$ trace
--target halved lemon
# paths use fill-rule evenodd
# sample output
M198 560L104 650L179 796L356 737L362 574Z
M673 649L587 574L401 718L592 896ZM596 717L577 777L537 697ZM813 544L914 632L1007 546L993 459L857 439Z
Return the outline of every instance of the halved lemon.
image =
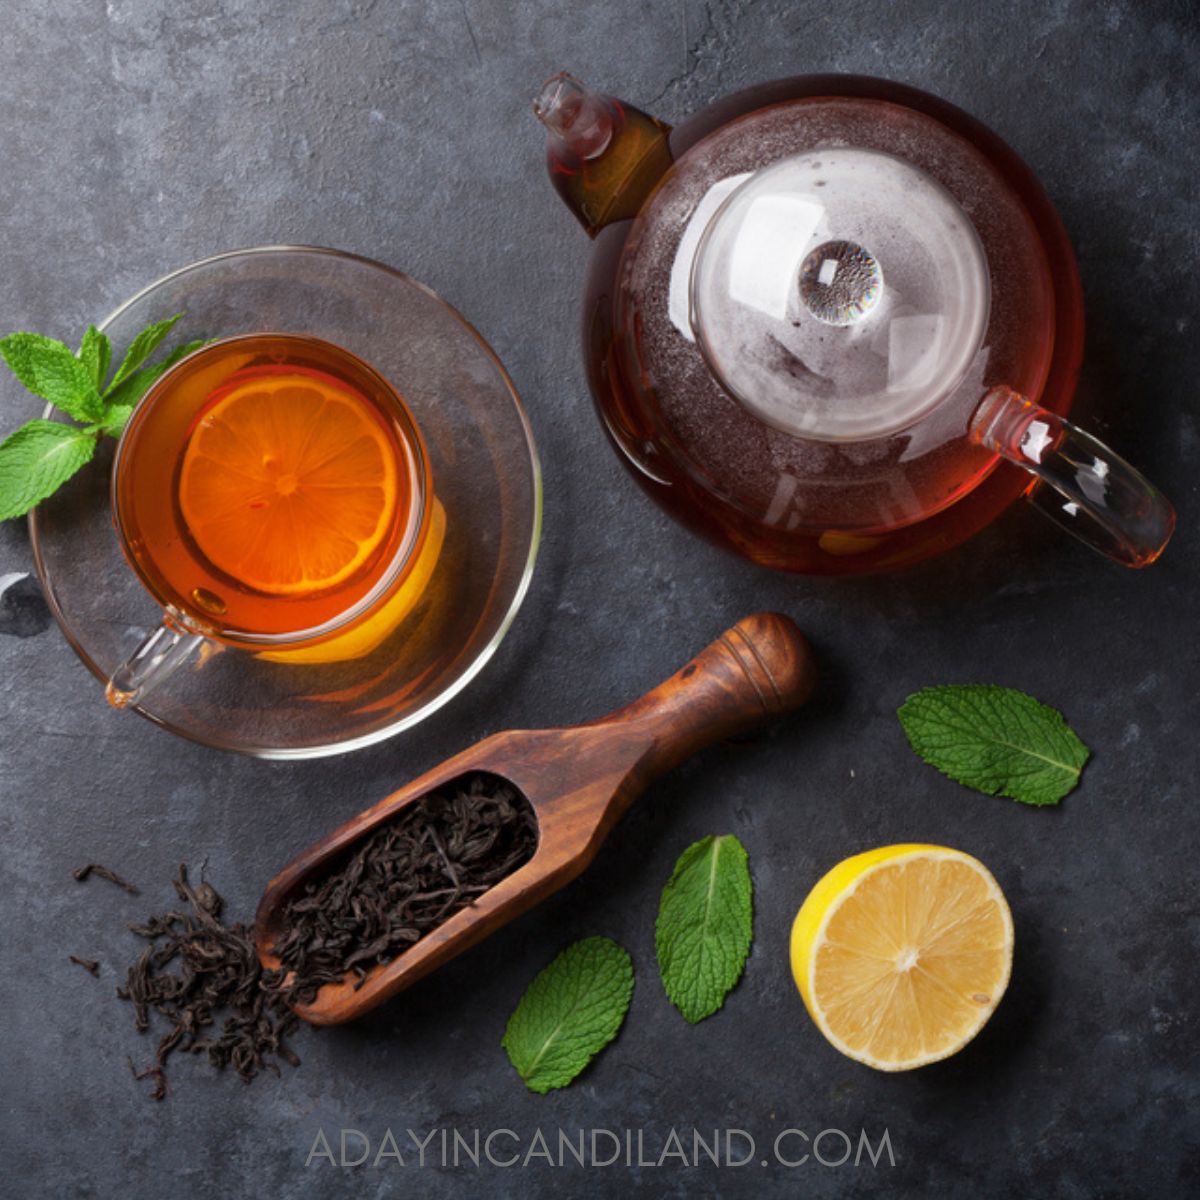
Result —
M178 492L181 512L195 543L215 567L247 586L268 594L291 595L334 587L351 578L379 550L395 519L398 489L396 455L384 428L366 400L323 376L298 372L253 378L235 386L205 412L192 433L184 454Z
M963 852L934 845L900 844L858 854L839 863L815 885L796 916L791 935L791 962L794 978L812 1018L826 1038L841 1052L878 1070L901 1071L935 1062L956 1053L981 1030L1004 994L1012 969L1013 929L1010 911L999 885L983 864Z

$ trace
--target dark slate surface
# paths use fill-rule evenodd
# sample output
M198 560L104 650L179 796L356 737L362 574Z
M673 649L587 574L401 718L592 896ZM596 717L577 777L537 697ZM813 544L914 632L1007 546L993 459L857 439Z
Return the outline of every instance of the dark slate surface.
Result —
M220 756L111 712L26 583L0 603L3 970L2 1191L21 1196L600 1194L1186 1195L1199 1186L1196 848L1198 346L1195 196L1198 19L1190 2L916 3L361 3L350 0L9 1L0 27L0 324L68 336L165 270L227 247L288 240L345 247L402 266L463 309L495 345L525 396L547 467L546 536L532 594L498 657L468 692L409 736L348 758L287 766ZM890 579L837 582L776 577L720 555L667 522L624 475L590 410L576 345L577 293L588 245L547 185L529 97L547 73L564 67L671 120L735 87L793 72L843 70L887 75L940 93L991 123L1039 172L1078 246L1091 335L1079 411L1162 484L1180 507L1181 531L1165 560L1142 575L1111 567L1021 508L953 555ZM623 822L583 881L365 1022L301 1039L302 1068L248 1088L188 1060L175 1067L171 1100L156 1107L129 1078L125 1056L149 1053L112 990L134 947L123 923L166 901L175 864L203 861L235 913L248 916L268 875L325 830L462 745L503 727L561 724L602 712L654 682L740 614L769 606L794 614L821 649L825 685L811 711L751 744L718 747L661 782ZM823 869L860 848L909 838L946 842L979 855L996 872L1014 907L1018 953L1010 992L987 1031L955 1061L908 1076L881 1076L835 1054L812 1027L789 980L785 938L795 908ZM913 759L892 713L912 688L967 679L1017 685L1062 708L1096 753L1083 787L1055 811L967 794ZM766 1152L779 1129L890 1132L896 1166L703 1168L420 1168L404 1130L516 1131L641 1130L653 1159L670 1130L746 1129ZM683 846L713 831L734 831L749 848L757 887L756 943L743 982L717 1017L689 1028L667 1004L654 972L652 926L658 892ZM574 937L614 935L634 954L639 982L622 1036L571 1089L541 1099L523 1090L498 1045L508 1015L531 975ZM305 1161L319 1128L333 1141L348 1126L379 1142L392 1127L408 1164L343 1170ZM68 874L95 857L142 883L144 901ZM0 528L0 575L32 569L24 527ZM3 429L32 413L18 388L3 385ZM68 951L103 960L99 981L65 961Z

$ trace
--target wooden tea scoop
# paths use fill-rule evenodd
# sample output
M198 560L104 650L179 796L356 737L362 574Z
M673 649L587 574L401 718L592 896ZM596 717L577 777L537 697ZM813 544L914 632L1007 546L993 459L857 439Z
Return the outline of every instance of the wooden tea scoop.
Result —
M593 722L565 728L497 733L446 761L340 827L292 861L270 883L256 913L256 940L259 957L266 968L280 966L271 949L284 934L282 910L308 879L325 875L342 852L392 818L405 806L471 772L488 772L508 780L530 801L539 825L538 845L530 860L386 964L374 966L356 990L353 972L344 982L323 985L311 1004L294 1006L299 1015L313 1024L335 1024L360 1016L465 950L576 877L589 865L605 837L637 796L656 777L709 744L744 731L804 704L814 687L816 670L810 646L790 618L764 612L739 621L673 676L633 702Z

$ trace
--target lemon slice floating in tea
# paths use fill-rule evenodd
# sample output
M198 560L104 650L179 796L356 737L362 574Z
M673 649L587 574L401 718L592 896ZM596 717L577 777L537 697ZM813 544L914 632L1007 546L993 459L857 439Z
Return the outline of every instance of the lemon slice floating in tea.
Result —
M297 665L319 665L343 662L364 657L376 650L405 620L425 596L441 553L446 531L446 515L442 504L434 497L431 504L428 530L425 539L401 585L376 607L365 619L316 644L286 649L258 651L255 658L272 662Z
M792 972L811 1017L833 1046L850 1057L880 1070L901 1071L934 1062L956 1053L980 1031L999 1002L1010 978L1014 930L1008 905L996 881L982 864L965 853L939 846L908 844L889 846L851 857L834 867L813 888L796 917L791 936Z
M334 587L352 578L372 557L386 539L397 511L397 465L388 434L365 400L324 377L298 372L243 381L211 405L201 417L185 449L179 483L179 506L195 544L216 568L247 586L270 595L295 595Z

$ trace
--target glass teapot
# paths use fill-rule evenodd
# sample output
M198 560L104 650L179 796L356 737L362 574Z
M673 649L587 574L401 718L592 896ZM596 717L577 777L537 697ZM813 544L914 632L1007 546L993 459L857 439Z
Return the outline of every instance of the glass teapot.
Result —
M1027 167L998 137L965 113L927 94L895 84L850 76L808 76L732 94L673 128L562 73L547 82L533 107L547 129L550 180L595 242L586 285L583 334L590 386L608 434L639 483L674 516L715 542L771 567L817 575L890 570L942 552L974 534L1021 494L1083 541L1126 566L1143 567L1160 555L1174 527L1174 509L1143 475L1067 420L1083 344L1082 295L1072 249L1054 208Z

